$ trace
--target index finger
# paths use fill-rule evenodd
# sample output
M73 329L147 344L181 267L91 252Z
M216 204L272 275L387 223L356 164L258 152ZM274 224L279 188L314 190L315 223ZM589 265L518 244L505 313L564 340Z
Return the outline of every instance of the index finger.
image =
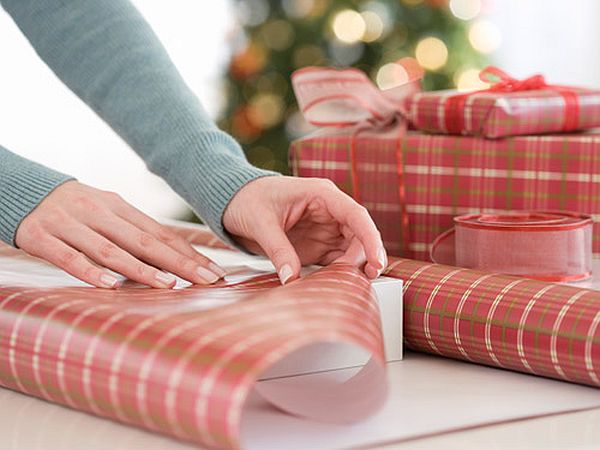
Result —
M350 197L338 189L333 187L333 189L321 190L320 195L325 202L327 208L333 217L341 224L347 226L358 239L363 246L368 263L379 269L383 269L386 264L386 255L381 236L375 224L366 209Z

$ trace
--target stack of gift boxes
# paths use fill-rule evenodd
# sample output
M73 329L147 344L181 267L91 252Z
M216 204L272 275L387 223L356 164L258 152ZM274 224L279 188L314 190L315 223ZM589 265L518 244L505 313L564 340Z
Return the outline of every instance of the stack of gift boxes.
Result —
M453 91L421 92L399 101L395 118L371 120L367 114L357 121L342 121L336 126L323 127L315 133L291 143L290 164L296 176L329 178L368 209L379 228L389 254L428 261L431 244L438 235L453 227L454 216L470 213L501 213L526 210L558 211L575 211L592 215L594 222L593 254L600 257L600 132L592 129L600 125L600 91L546 84L540 75L517 81L497 69L485 71L498 76L498 80L487 90L465 93ZM354 104L368 105L368 100L354 99ZM320 86L325 93L328 86Z

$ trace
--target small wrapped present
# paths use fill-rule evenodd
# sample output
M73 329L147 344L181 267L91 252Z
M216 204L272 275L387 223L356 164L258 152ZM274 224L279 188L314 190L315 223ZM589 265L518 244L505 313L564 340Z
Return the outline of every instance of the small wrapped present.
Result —
M481 80L491 83L491 88L463 93L453 90L425 92L414 95L410 100L409 113L411 122L418 130L435 133L472 135L490 138L496 138L508 136L554 133L588 129L600 126L600 91L581 88L547 84L542 75L535 75L524 80L517 80L495 67L488 67L480 73Z
M379 229L389 253L427 260L432 242L439 234L453 227L453 217L462 214L491 213L530 210L571 210L592 215L594 221L593 254L600 255L600 132L536 136L520 136L496 140L470 136L435 135L406 131L405 112L399 109L386 120L369 119L353 122L346 120L336 126L325 127L311 135L293 142L290 149L290 165L296 176L329 178L368 209ZM370 100L354 99L351 104L360 105L371 105ZM345 91L346 98L361 92L360 88ZM309 104L321 104L324 109L327 101L313 98ZM321 95L327 92L326 86L321 86ZM304 111L306 103L300 100L300 106ZM378 91L372 86L371 95Z

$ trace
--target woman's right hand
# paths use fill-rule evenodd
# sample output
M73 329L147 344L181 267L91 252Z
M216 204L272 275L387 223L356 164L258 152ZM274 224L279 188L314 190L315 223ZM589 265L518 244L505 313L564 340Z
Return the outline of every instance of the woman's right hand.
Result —
M119 280L107 268L137 282L156 288L172 288L176 282L174 274L193 283L202 284L214 283L226 273L209 259L198 252L184 239L129 204L115 193L102 191L75 181L69 181L56 188L23 220L17 230L15 242L18 247L30 254L48 261L83 281L98 287L109 288L119 287Z

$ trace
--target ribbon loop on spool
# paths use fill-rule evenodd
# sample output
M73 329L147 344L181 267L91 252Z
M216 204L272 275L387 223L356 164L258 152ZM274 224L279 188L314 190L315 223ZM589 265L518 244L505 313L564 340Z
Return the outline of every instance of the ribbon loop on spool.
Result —
M591 277L592 241L592 221L590 216L566 212L548 212L540 211L497 215L485 214L463 215L454 218L455 227L439 236L432 245L431 258L433 262L459 266L467 268L503 273L547 281L562 282L582 280Z

